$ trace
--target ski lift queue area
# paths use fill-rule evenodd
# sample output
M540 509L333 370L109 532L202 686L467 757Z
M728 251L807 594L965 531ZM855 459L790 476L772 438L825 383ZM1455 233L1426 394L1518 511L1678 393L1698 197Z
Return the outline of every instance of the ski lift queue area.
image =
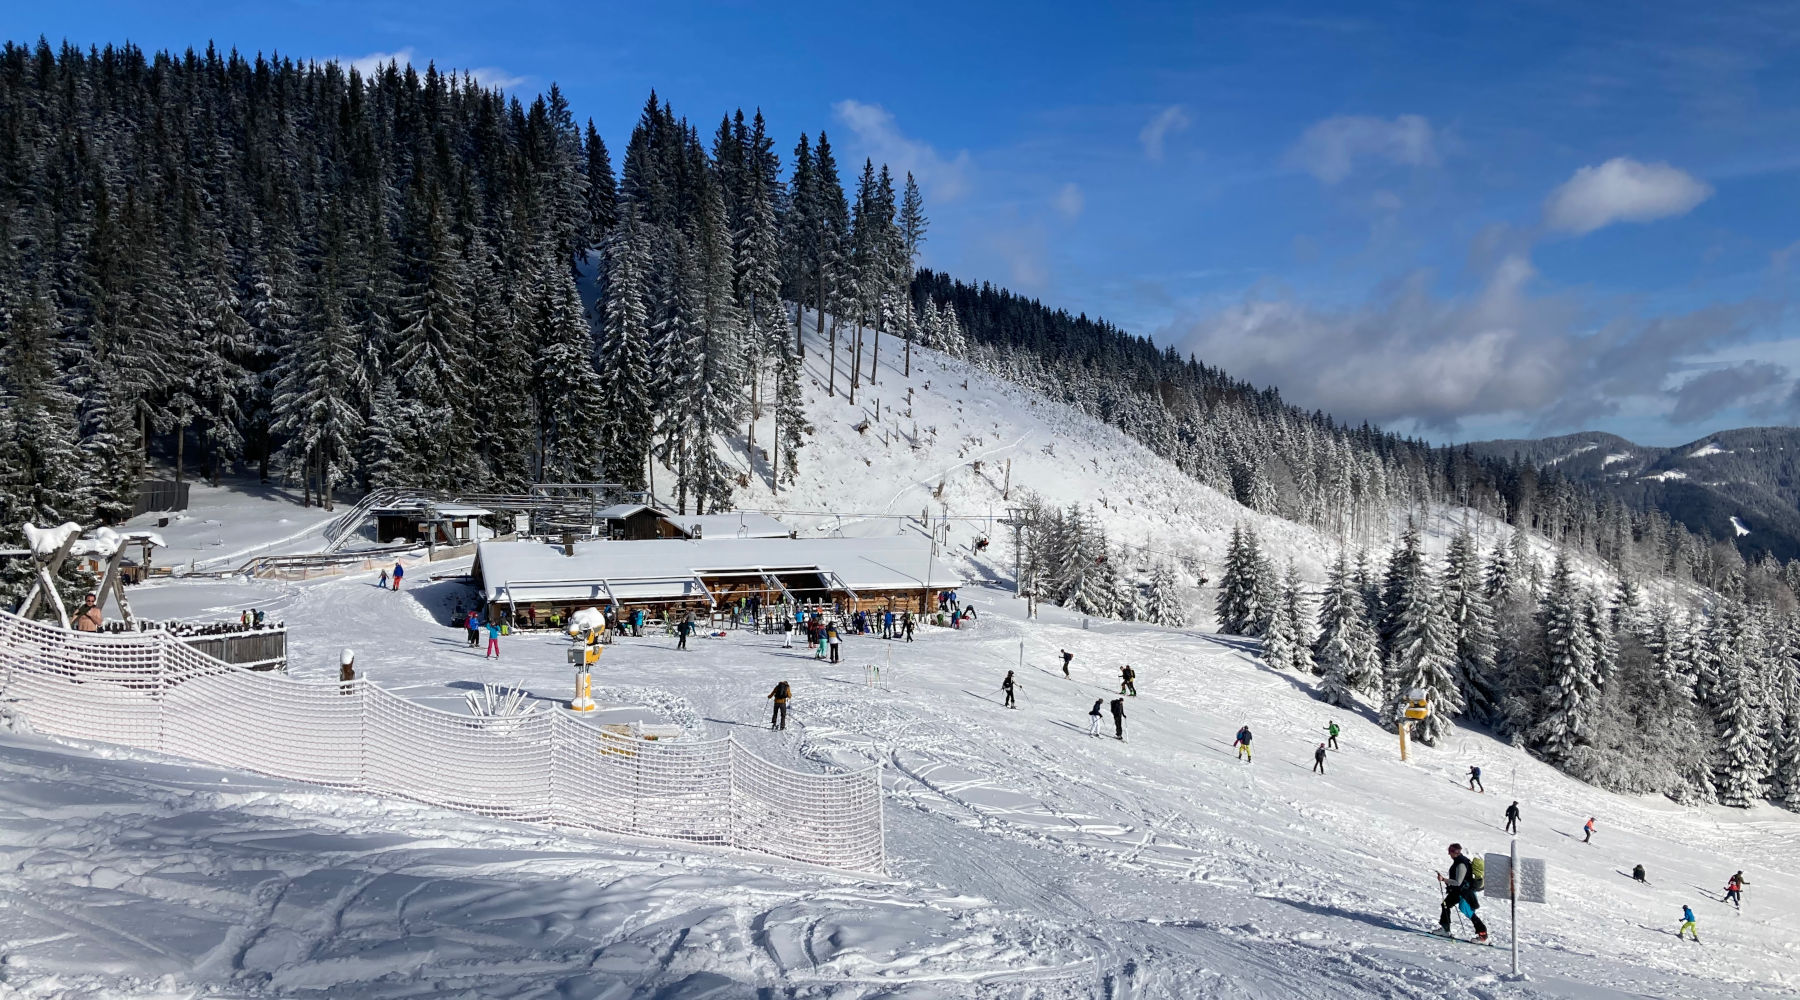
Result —
M471 574L487 617L527 628L565 621L577 610L598 607L618 610L623 616L642 609L647 619L711 621L741 606L754 605L763 619L776 606L847 615L858 611L926 614L937 609L937 594L960 587L962 578L933 554L931 539L913 536L869 538L693 538L613 541L483 541L478 547Z

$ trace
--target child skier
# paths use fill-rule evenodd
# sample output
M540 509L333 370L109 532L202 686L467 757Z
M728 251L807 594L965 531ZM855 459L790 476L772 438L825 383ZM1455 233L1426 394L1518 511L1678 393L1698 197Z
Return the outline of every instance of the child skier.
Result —
M1678 932L1678 938L1684 937L1691 932L1695 943L1699 942L1695 917L1690 907L1684 904L1682 911L1682 923Z
M1743 879L1741 870L1730 877L1725 888L1725 901L1731 902L1736 909L1741 909L1741 893L1743 885Z
M1589 817L1583 828L1584 832L1583 843L1590 843L1591 836L1595 829L1595 818Z
M1239 758L1248 761L1252 760L1251 740L1252 736L1250 729L1247 724L1237 732L1234 747Z
M498 620L488 622L486 626L488 641L484 658L499 658L500 654L498 640L501 633L501 626Z
M1101 735L1100 729L1102 722L1102 707L1105 699L1096 699L1089 713L1090 720L1089 735L1096 738Z
M465 622L467 643L470 648L474 648L478 645L481 626L480 616L474 611L470 611Z
M385 590L389 588L389 575L388 570L384 567L380 572L378 587Z

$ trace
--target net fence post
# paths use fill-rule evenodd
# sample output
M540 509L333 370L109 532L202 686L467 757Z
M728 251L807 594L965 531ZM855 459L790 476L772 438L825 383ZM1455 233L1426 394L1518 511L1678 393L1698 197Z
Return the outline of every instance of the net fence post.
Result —
M738 823L738 802L737 775L739 747L734 734L728 734L726 816L726 844L734 848L739 847Z

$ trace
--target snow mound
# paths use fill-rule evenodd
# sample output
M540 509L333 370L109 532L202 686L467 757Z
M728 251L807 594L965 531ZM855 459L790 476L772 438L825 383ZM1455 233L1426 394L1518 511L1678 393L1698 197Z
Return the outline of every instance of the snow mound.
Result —
M1717 446L1714 442L1709 441L1704 444L1687 455L1688 458L1700 458L1712 455L1721 454L1726 454L1730 452Z
M1643 478L1649 480L1665 481L1674 480L1683 480L1689 478L1687 473L1680 470L1671 469L1652 474L1645 475Z
M1730 520L1737 536L1741 537L1751 533L1751 529L1737 516L1732 516Z

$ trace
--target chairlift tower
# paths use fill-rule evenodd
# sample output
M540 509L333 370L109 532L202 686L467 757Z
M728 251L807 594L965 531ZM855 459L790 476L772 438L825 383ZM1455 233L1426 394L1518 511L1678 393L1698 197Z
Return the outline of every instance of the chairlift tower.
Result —
M1024 593L1023 575L1023 535L1028 530L1035 530L1038 526L1038 521L1035 515L1030 509L1022 507L1009 507L1005 516L999 519L997 523L1012 528L1014 537L1015 573L1015 598Z

